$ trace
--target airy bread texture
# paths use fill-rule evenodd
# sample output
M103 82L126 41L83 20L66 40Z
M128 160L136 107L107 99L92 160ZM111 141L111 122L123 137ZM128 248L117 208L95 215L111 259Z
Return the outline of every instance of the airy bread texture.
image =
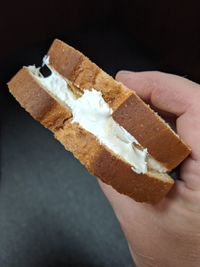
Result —
M50 65L58 72L66 78L78 86L81 90L93 88L102 92L104 98L114 111L113 118L131 134L137 139L142 146L147 148L150 155L162 164L169 171L179 165L191 152L189 148L155 112L136 95L134 91L129 89L122 84L116 81L88 59L88 58L78 51L61 41L56 39L53 43L48 52Z
M137 201L154 204L160 201L168 192L174 183L173 179L165 173L161 173L151 170L144 174L139 174L133 171L132 166L126 162L102 144L100 144L95 136L76 123L72 122L72 114L69 108L52 95L34 76L28 68L23 67L11 80L8 84L9 90L20 104L38 121L53 132L55 137L87 168L89 172L114 188L119 192L129 196ZM130 133L136 138L143 147L148 149L150 155L158 161L169 170L177 166L182 160L188 156L190 150L159 116L148 107L134 92L115 80L103 71L82 54L78 51L59 40L55 40L52 45L48 53L50 66L68 80L72 91L80 96L85 89L90 89L94 88L101 91L104 99L113 110L113 118Z

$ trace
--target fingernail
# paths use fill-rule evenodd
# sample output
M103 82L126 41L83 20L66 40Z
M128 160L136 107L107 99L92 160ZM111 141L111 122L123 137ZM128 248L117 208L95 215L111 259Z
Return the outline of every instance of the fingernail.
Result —
M127 75L133 73L133 71L123 70L121 70L117 72L117 75Z
M124 78L126 78L124 77L133 73L133 71L123 70L119 71L118 71L116 75L116 80L120 80Z

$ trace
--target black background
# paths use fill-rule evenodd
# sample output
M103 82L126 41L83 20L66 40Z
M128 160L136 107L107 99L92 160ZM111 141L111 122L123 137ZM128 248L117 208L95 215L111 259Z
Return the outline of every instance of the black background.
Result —
M126 242L112 210L98 186L95 179L54 139L51 133L36 122L24 111L8 92L6 83L21 66L35 63L40 64L43 56L54 38L60 38L83 52L107 72L114 76L119 69L144 70L160 70L178 74L200 82L200 51L199 47L200 39L199 7L197 1L142 1L122 1L117 3L113 1L52 1L30 2L26 1L6 2L1 6L0 27L1 36L0 49L1 109L1 170L0 193L0 266L10 267L85 266L133 266Z

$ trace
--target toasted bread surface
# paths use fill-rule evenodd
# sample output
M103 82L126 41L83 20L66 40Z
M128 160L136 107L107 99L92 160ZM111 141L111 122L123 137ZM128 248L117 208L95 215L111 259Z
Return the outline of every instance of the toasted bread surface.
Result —
M94 88L101 91L105 100L113 110L113 118L130 133L136 138L143 147L148 149L149 154L153 157L169 170L171 170L177 166L191 153L190 149L159 116L146 104L136 95L134 91L129 89L125 86L115 80L103 71L80 52L61 41L56 39L53 43L48 52L50 65L58 72L66 78L76 84L81 90Z
M44 126L52 131L60 127L62 127L64 122L69 119L72 115L70 110L65 107L56 100L48 93L44 89L34 78L26 67L24 67L10 80L8 84L9 90L20 104L23 107L33 116L33 118L41 122Z
M99 143L94 135L81 128L77 123L72 123L69 119L65 124L63 128L56 131L55 136L65 147L67 150L71 151L78 160L88 169L90 173L99 178L105 183L110 185L120 193L124 194L140 202L145 202L153 204L159 202L172 186L174 182L167 174L161 174L153 172L149 172L145 174L137 174L132 170L130 165L122 160L103 145Z
M143 145L143 147L147 147L149 152L154 158L163 163L163 164L168 170L172 170L174 168L188 156L190 152L190 150L186 144L182 141L160 117L141 100L138 96L134 94L127 99L113 114L113 118L131 134L137 139L139 143Z
M8 84L10 91L20 104L37 120L46 127L53 131L56 138L64 145L67 150L71 151L74 155L88 170L92 174L98 177L104 182L110 185L119 192L129 196L137 201L151 203L153 204L158 202L171 188L174 182L167 174L162 174L151 172L144 174L137 174L132 170L130 165L121 159L106 147L98 142L97 138L92 134L80 127L80 125L76 123L72 123L70 110L65 106L60 103L52 96L42 86L34 77L27 68L23 68L16 74Z

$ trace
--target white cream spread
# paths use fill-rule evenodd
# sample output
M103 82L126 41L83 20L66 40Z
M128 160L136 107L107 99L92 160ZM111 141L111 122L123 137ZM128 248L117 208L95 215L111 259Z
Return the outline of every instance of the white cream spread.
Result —
M90 90L85 89L83 95L78 98L75 96L68 85L68 81L65 79L53 69L49 66L48 66L52 73L49 77L44 78L37 67L33 66L28 66L29 69L37 80L41 83L43 87L59 100L61 101L70 108L73 116L72 123L78 123L83 128L94 135L100 143L101 143L117 155L123 160L129 163L134 171L138 173L147 173L147 160L150 167L155 165L157 169L164 168L155 160L148 161L147 157L147 149L142 148L136 139L121 126L112 119L112 110L103 98L101 92L94 89ZM48 58L45 59L45 64L48 63ZM137 144L140 146L135 146L132 144Z
M167 169L162 165L161 164L161 163L156 160L151 156L148 154L147 159L147 164L149 169L154 170L155 170L160 173L166 173L167 171Z
M50 56L46 55L43 57L43 61L42 66L47 65L49 65L49 57Z

